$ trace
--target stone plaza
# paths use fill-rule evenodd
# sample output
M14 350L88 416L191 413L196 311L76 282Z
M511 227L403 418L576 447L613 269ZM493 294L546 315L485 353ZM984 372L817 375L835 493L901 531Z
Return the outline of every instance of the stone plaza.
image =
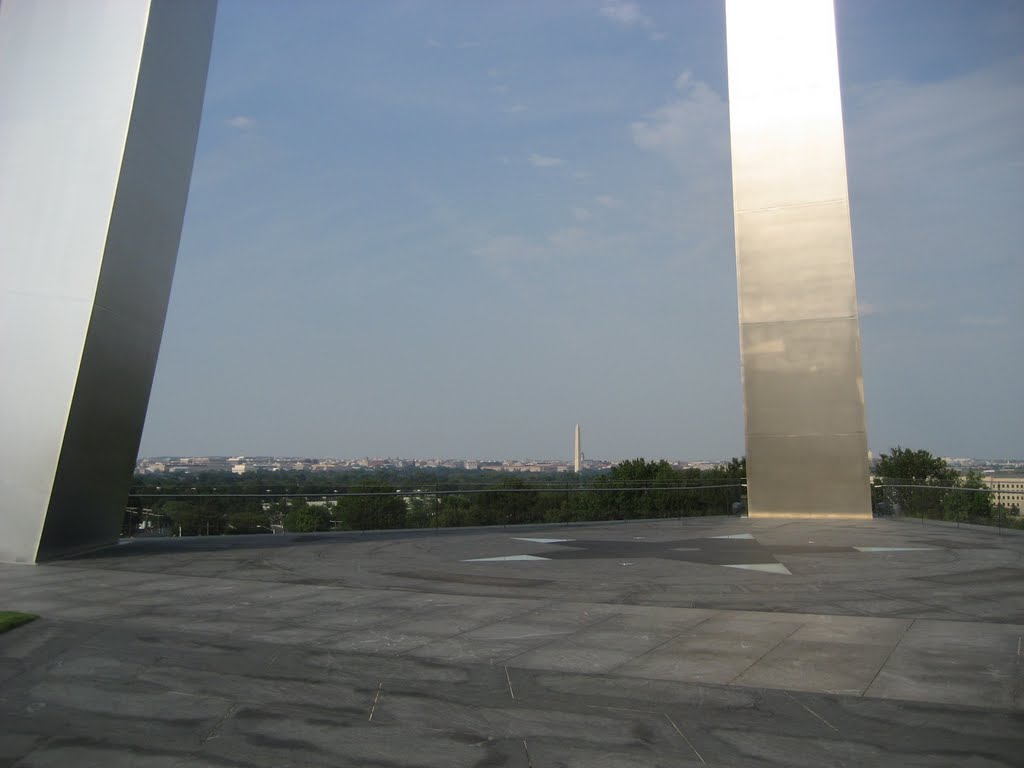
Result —
M914 765L1016 766L1024 753L1024 535L890 520L836 522L691 518L678 520L543 527L134 540L89 556L34 566L0 565L0 605L41 615L39 620L0 636L0 766L210 766L795 766Z

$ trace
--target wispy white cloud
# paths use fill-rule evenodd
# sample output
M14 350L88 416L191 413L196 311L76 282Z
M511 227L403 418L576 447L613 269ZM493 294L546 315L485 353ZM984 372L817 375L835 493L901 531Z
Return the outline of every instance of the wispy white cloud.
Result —
M443 48L445 47L443 43L437 40L432 38L428 38L425 42L425 46L429 48Z
M957 75L924 81L890 80L852 84L847 90L844 111L855 254L859 288L871 301L888 328L897 327L912 315L928 315L929 322L921 332L939 343L951 332L987 331L1003 333L1012 326L1013 285L1019 285L1022 274L1019 246L1024 230L1018 213L1021 184L1021 170L1009 167L1006 160L1024 155L1024 55Z
M473 255L487 268L503 278L511 278L525 270L549 263L554 256L554 251L549 242L536 240L517 235L498 235L492 237L473 251Z
M622 205L620 201L612 195L604 194L596 197L595 200L600 206L607 208L616 208Z
M711 153L717 158L724 155L727 145L728 129L727 106L725 100L704 82L695 79L690 71L685 71L675 80L675 87L678 95L640 120L633 122L630 127L633 142L639 148L661 153L683 167L693 166Z
M579 221L585 221L591 219L593 215L590 210L582 206L573 206L571 210L574 218Z
M578 257L588 251L590 238L586 230L579 227L572 226L562 228L542 237L530 237L504 234L490 237L481 245L473 250L473 255L487 266L503 276L509 276L532 266L556 262Z
M697 79L688 71L673 79L672 90L661 105L631 123L629 130L634 147L657 156L674 173L675 179L660 173L662 183L652 188L642 214L645 228L677 243L671 262L678 267L718 259L732 250L731 201L729 190L728 136L729 135L727 102L706 83Z
M226 122L230 127L242 130L249 129L255 125L255 120L249 116L239 115L226 120Z
M525 112L528 108L524 104L520 103L515 103L505 108L504 111L512 114Z
M535 167L543 168L560 166L564 164L564 160L558 157L542 155L534 153L528 156L528 162Z
M1022 149L1020 126L1024 117L1024 56L999 66L953 78L925 83L914 83L891 80L850 89L847 123L850 142L859 156L856 162L881 169L891 169L894 161L906 168L913 166L920 172L934 172L941 167L987 164L1006 165L1007 157L1019 156Z
M689 70L685 70L677 77L674 83L674 87L679 91L686 91L693 83L693 73Z
M584 229L576 227L570 227L557 230L547 237L547 242L556 249L563 248L573 249L584 245L588 238L587 232Z
M459 43L458 48L463 49L469 49L478 48L482 47L482 43L478 41L466 41Z
M652 19L642 12L638 4L624 0L606 0L599 12L601 16L613 22L627 26L634 26L649 27L653 26Z

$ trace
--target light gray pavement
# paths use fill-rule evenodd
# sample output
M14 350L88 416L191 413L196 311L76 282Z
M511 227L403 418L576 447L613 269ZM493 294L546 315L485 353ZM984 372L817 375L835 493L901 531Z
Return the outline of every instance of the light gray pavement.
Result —
M88 557L41 566L0 566L0 609L37 612L44 618L0 637L0 766L358 765L375 766L930 765L1024 766L1024 536L888 521L837 523L707 518L621 524L476 530L136 541Z

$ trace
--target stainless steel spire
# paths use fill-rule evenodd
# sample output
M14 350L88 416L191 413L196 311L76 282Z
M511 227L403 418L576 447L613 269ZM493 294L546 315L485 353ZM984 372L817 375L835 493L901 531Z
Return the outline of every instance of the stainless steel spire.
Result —
M216 0L4 0L0 5L0 261L0 463L0 560L29 562L73 553L117 541L144 420L169 296L193 162L213 32Z
M750 517L792 516L871 517L862 371L833 0L726 0L729 94L741 354L744 395Z

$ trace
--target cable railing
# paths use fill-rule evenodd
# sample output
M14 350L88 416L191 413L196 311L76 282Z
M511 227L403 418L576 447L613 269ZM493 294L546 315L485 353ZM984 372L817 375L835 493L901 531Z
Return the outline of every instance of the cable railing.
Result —
M721 483L690 484L675 482L557 483L519 484L513 486L461 487L428 486L364 488L345 490L236 492L171 489L133 490L129 498L122 535L191 535L411 528L433 528L669 518L716 515L736 515L745 512L745 482L739 478Z
M122 532L126 536L211 535L412 528L452 528L476 526L586 522L746 514L746 483L743 477L718 482L693 484L674 481L600 482L591 481L520 483L505 485L416 484L412 486L346 487L324 490L217 491L198 488L132 489ZM1019 510L1024 504L1024 490L876 479L871 486L872 506L875 516L964 525L982 525L1005 529L1024 529Z
M1024 529L1024 521L1019 512L1024 503L1024 490L997 485L965 486L942 481L933 483L895 479L891 480L876 480L872 487L872 499L875 516L920 520L922 524L929 522L939 522L957 526L966 525L987 526L999 529Z

